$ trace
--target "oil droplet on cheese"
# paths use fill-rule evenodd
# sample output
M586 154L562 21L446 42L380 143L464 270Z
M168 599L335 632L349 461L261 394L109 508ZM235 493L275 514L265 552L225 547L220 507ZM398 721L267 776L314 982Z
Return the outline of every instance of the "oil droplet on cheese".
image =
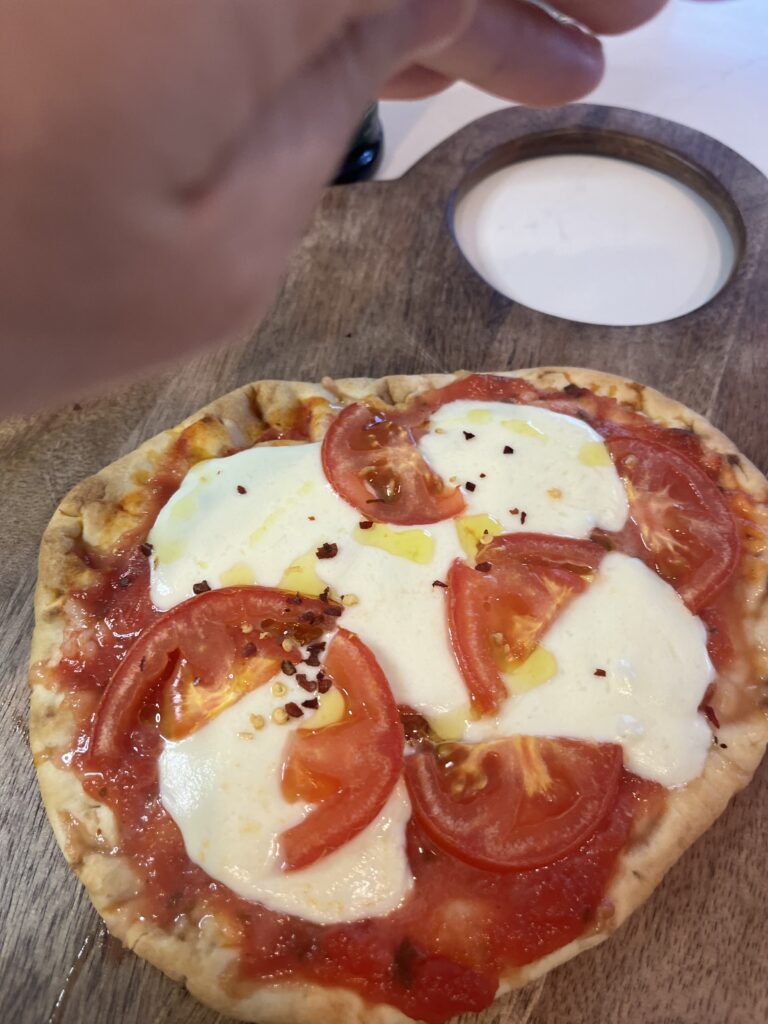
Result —
M517 434L531 437L542 441L547 440L547 435L528 422L523 420L513 419L515 420L505 420L501 421L501 426L506 428Z
M197 495L195 489L189 493L179 497L170 509L169 518L171 522L176 522L191 518L195 514L197 507Z
M460 740L469 724L477 719L471 705L467 704L452 711L438 715L430 719L429 723L432 730L441 740L452 741Z
M186 553L187 549L183 537L175 536L169 531L166 533L155 530L153 537L153 542L154 556L157 562L168 564L177 561Z
M310 551L295 560L284 572L279 584L280 588L301 593L310 596L318 596L327 588L327 584L320 578L316 570L317 562L315 551Z
M501 524L492 516L485 514L461 517L455 520L455 527L459 541L464 551L469 558L474 558L480 547L489 542L490 539L502 533Z
M539 646L535 648L529 657L515 667L505 673L505 681L510 693L515 694L523 693L536 687L553 678L557 671L558 667L555 657L543 647Z
M579 461L583 464L592 467L611 466L611 459L608 451L605 445L600 442L587 442L582 445L579 451Z
M238 562L220 574L220 579L222 586L244 586L251 585L255 582L253 572L249 565L243 562Z
M492 415L491 411L480 408L479 408L468 411L464 417L469 423L476 424L485 424L490 423L492 419Z
M324 694L319 695L319 707L310 718L305 721L300 728L314 731L337 723L341 721L346 711L346 705L340 690L332 688Z
M394 556L406 559L418 564L428 564L433 560L435 552L435 542L433 537L427 530L419 529L397 531L383 524L375 524L364 531L358 525L353 537L361 544L381 549Z

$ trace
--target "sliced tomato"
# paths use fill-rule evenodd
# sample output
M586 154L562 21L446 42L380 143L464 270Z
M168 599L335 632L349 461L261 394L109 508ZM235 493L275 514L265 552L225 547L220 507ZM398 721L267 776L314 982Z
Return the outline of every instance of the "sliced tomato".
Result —
M507 694L502 672L505 667L511 668L531 654L539 639L567 603L587 586L588 578L597 570L605 551L593 542L532 533L516 533L497 537L479 553L475 567L459 560L454 562L448 574L447 609L450 636L454 655L476 706L483 712L495 711Z
M315 639L325 629L333 629L337 620L331 617L322 618L327 606L318 600L302 597L300 605L293 594L260 587L234 587L206 592L171 609L143 631L112 676L100 702L91 737L89 757L100 764L120 759L124 752L131 749L131 736L142 721L155 720L166 737L179 740L274 675L288 656L280 644L288 636L300 643ZM313 622L306 621L308 611Z
M691 611L697 612L713 599L732 575L739 559L739 540L735 519L722 492L704 471L678 451L658 443L633 437L617 437L606 442L619 474L625 480L630 506L630 521L618 536L617 547L641 558L676 589Z
M459 489L445 483L427 464L416 444L415 422L420 417L356 403L346 408L334 419L323 441L322 458L325 474L338 494L367 517L376 521L404 525L435 522L460 514L466 505Z
M540 392L532 385L521 378L505 377L489 374L470 374L443 387L425 392L417 397L414 404L420 404L433 411L450 402L460 400L509 402L514 403L530 403L540 398Z
M575 850L591 837L615 802L622 768L622 751L619 745L520 736L475 746L454 744L419 751L405 759L405 777L416 820L437 845L465 863L494 872L517 871L543 867Z
M404 737L396 704L385 676L372 653L355 634L340 628L328 648L324 668L345 698L344 717L337 723L314 730L298 729L290 739L283 774L283 792L286 799L319 802L303 821L282 834L280 844L284 870L295 870L308 866L346 843L363 830L380 813L402 772Z

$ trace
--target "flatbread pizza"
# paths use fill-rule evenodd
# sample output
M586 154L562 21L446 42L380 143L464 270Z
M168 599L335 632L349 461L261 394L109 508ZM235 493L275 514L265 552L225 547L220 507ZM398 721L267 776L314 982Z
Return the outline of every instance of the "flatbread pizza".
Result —
M546 368L513 372L250 384L218 400L77 486L59 506L42 540L31 665L30 737L41 790L57 842L113 934L214 1008L235 1018L269 1024L431 1022L478 1010L609 936L649 895L672 864L750 780L768 743L768 614L765 609L768 483L755 467L702 417L650 388L591 370Z

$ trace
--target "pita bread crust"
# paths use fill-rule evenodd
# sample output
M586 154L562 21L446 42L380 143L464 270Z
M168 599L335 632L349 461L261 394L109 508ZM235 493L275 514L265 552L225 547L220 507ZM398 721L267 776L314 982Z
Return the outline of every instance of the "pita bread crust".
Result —
M88 799L75 774L54 766L53 753L69 744L75 733L74 717L63 708L63 698L44 684L44 666L56 664L69 615L67 595L90 580L75 550L81 538L106 549L122 531L136 525L142 515L141 486L184 430L192 430L202 458L253 442L269 427L286 428L300 403L311 405L310 437L320 439L335 408L371 395L396 404L423 390L449 384L458 374L423 375L324 380L322 385L279 381L257 381L222 397L76 486L62 501L44 535L40 553L30 677L31 689L30 738L45 806L59 845L113 934L213 1008L234 1018L264 1024L313 1024L322 1019L343 1024L404 1024L412 1019L390 1006L371 1004L349 989L307 983L283 982L257 984L237 993L222 980L237 955L223 927L209 916L200 926L193 922L173 934L137 921L133 907L141 886L127 860L110 852L116 844L117 828L111 810ZM720 815L733 795L750 781L768 743L768 718L762 712L718 730L727 750L713 744L702 774L684 788L669 793L664 813L648 833L625 850L606 896L614 906L614 915L597 929L540 960L505 974L499 992L522 986L609 936L651 893L671 865ZM707 419L655 390L614 375L577 368L537 368L504 373L543 387L561 388L571 383L614 398L662 424L694 430L709 448L734 459L728 463L732 486L739 486L761 505L768 503L768 481ZM754 597L752 639L768 651L768 610ZM763 570L768 569L768 552L756 556ZM762 595L766 572L756 587Z

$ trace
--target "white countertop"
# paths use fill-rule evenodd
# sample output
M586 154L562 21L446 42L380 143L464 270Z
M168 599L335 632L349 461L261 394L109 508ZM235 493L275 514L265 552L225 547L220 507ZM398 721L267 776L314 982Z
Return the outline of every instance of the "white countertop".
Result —
M673 0L656 20L628 35L604 40L608 68L602 85L584 101L629 108L671 119L711 135L739 152L768 175L768 0L722 0L713 3ZM442 94L424 101L381 103L381 112L385 128L386 150L379 177L398 177L422 155L468 122L508 104L465 84L457 84Z

